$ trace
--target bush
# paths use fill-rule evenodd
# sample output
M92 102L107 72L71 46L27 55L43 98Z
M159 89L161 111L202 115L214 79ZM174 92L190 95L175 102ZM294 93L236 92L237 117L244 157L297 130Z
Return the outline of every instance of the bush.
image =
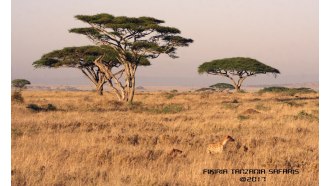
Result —
M47 111L54 111L58 109L53 105L51 104L48 104L45 109Z
M293 96L298 93L315 93L316 91L312 90L314 89L302 87L300 88L295 88L279 87L266 87L268 88L264 88L258 92L260 93L264 93L268 92L273 93L285 93L285 94Z
M235 88L233 85L225 83L219 83L212 85L209 87L215 89L219 91L223 91L227 89L230 90L236 89Z
M30 109L30 110L38 112L43 110L44 109L36 104L28 104L26 108Z
M22 96L21 91L14 91L12 94L11 99L13 102L22 103L24 102L24 98Z
M258 92L263 93L270 92L272 93L276 93L283 92L291 90L290 89L286 87L266 87L268 88L264 88Z
M31 110L36 112L45 111L54 111L58 109L53 105L51 104L48 104L44 106L40 106L36 104L31 103L33 104L28 104L26 108L27 108Z

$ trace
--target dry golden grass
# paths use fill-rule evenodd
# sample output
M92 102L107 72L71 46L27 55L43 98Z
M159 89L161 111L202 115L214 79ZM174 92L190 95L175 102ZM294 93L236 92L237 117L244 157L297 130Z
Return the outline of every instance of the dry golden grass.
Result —
M114 96L107 94L102 98L91 92L68 92L24 91L23 95L25 103L12 103L12 185L241 185L245 185L238 180L242 176L267 176L266 182L253 183L257 185L318 185L319 160L318 151L318 94L305 94L293 96L274 94L239 93L235 94L221 93L138 93L135 98L135 104L126 105L116 101ZM231 175L213 175L203 174L203 169L235 169L241 169L299 169L300 174L292 175ZM206 153L207 144L219 141L226 135L230 135L239 143L246 146L249 150L228 151L222 154L210 155ZM51 104L57 107L56 111L45 111L35 112L25 107L32 102L46 109L44 105ZM179 149L182 153L174 150Z

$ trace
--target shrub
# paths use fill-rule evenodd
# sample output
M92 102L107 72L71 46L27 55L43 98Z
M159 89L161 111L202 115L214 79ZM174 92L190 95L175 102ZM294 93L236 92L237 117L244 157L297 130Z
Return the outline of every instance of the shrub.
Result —
M31 110L36 112L45 111L53 111L57 110L56 106L52 105L53 104L48 104L44 106L40 106L36 104L31 103L33 104L28 104L26 108L30 109Z
M24 98L22 96L21 91L14 91L12 94L11 99L13 102L22 103L24 102Z
M26 108L30 109L30 110L38 112L43 110L44 109L36 104L28 104Z
M295 88L279 87L266 87L268 88L264 88L259 91L259 93L264 93L268 92L273 93L284 93L288 95L293 96L298 93L315 93L316 91L312 90L314 89L302 87L300 88Z
M219 83L212 85L209 87L215 89L219 91L223 91L227 89L230 90L236 89L235 88L233 85L225 83Z
M53 105L51 104L48 104L45 109L47 111L54 111L58 109Z
M289 88L285 87L268 87L264 88L258 92L263 93L269 92L274 93L284 92L290 90Z

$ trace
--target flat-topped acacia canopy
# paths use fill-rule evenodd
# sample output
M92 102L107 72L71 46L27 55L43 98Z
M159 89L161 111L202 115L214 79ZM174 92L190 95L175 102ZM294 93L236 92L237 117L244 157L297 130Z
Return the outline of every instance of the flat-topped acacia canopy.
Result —
M202 74L202 73L217 74L221 72L226 72L226 71L230 73L239 75L240 73L244 74L262 74L269 73L278 74L281 72L280 71L274 68L264 64L254 59L250 58L239 57L236 57L232 58L227 58L214 60L210 62L206 62L199 66L198 71L198 72Z
M272 73L276 77L277 74L281 74L279 70L270 66L264 64L254 59L245 57L232 57L234 58L229 58L219 59L204 63L198 67L198 73L202 74L205 73L215 75L220 75L229 78L232 82L237 92L238 91L239 91L243 81L248 77L253 75L260 74ZM238 76L239 78L237 82L236 83L233 77L234 76Z
M100 68L93 62L101 56L102 56L102 62L111 70L112 67L118 67L121 65L118 61L117 57L117 53L111 48L107 46L81 46L79 47L67 47L60 50L56 50L43 55L40 59L34 62L33 65L36 68L56 68L63 67L76 68L80 69L83 73L85 75L94 83L99 94L102 95L103 93L103 86L106 81L104 74L100 72ZM141 58L139 65L147 66L151 63L145 58ZM129 53L125 54L129 57ZM109 78L108 81L112 81Z
M87 66L95 66L94 61L100 56L104 55L103 62L108 64L112 63L112 66L116 66L120 65L118 61L116 52L113 49L106 46L82 46L80 47L67 47L60 50L55 50L44 55L37 61L33 62L33 66L36 68L49 67L47 68L70 67L74 67L72 68ZM143 58L139 60L141 61L138 65L145 66L151 65L148 59Z
M165 21L150 17L137 17L115 16L110 14L102 13L101 14L91 15L78 15L74 17L79 20L89 24L92 27L76 28L70 29L68 32L86 35L96 43L106 44L113 48L120 53L128 51L134 53L134 60L128 62L137 64L140 62L135 60L142 56L148 58L157 58L161 53L167 54L175 59L177 47L187 46L194 41L193 40L176 35L181 33L179 29L172 27L159 25L166 22Z
M27 84L28 85L32 83L31 82L25 79L15 79L14 81L13 79L11 83L12 87L13 87L21 89L25 88Z

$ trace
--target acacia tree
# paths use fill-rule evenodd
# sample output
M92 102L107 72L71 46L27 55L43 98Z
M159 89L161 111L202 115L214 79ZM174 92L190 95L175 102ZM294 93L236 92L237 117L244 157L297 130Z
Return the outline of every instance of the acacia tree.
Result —
M116 52L112 50L112 49L108 47L88 46L84 46L80 47L67 47L60 50L56 50L43 55L39 60L32 63L35 68L56 68L63 67L76 68L80 69L85 76L94 84L99 95L103 95L103 86L107 81L111 82L111 76L107 79L104 73L100 71L100 68L94 63L97 59L99 61L100 56L102 56L102 63L104 63L111 72L113 67L119 67L120 63L118 63L116 56Z
M28 88L25 86L31 84L30 81L29 81L25 79L14 79L16 80L12 80L11 84L14 89L14 91L12 93L11 100L17 102L22 103L24 102L24 98L22 96L22 90Z
M274 68L264 64L254 59L241 57L233 57L235 58L231 58L219 59L204 63L198 67L198 72L201 74L205 73L213 75L218 75L226 77L230 79L236 91L240 91L241 86L243 82L247 77L252 76L259 74L262 74L271 73L276 77L277 74L280 74L280 71ZM238 76L238 80L235 81L234 76Z
M29 81L25 79L14 79L16 80L12 80L11 84L13 88L14 87L16 89L18 89L18 91L22 91L21 90L26 88L26 84L27 85L31 84L30 81Z
M194 41L180 36L180 29L164 26L159 25L165 22L164 21L149 17L137 17L139 18L120 16L116 17L112 15L103 13L104 14L90 15L78 15L74 17L90 25L89 27L83 28L74 28L69 31L72 33L83 34L93 41L97 45L106 45L117 51L117 59L122 66L124 71L124 82L118 82L117 86L113 86L118 95L121 100L130 102L133 100L135 89L135 74L138 66L146 60L156 58L161 54L166 54L172 58L177 58L176 51L178 46L179 47L187 46ZM101 68L105 74L110 74L109 70Z

